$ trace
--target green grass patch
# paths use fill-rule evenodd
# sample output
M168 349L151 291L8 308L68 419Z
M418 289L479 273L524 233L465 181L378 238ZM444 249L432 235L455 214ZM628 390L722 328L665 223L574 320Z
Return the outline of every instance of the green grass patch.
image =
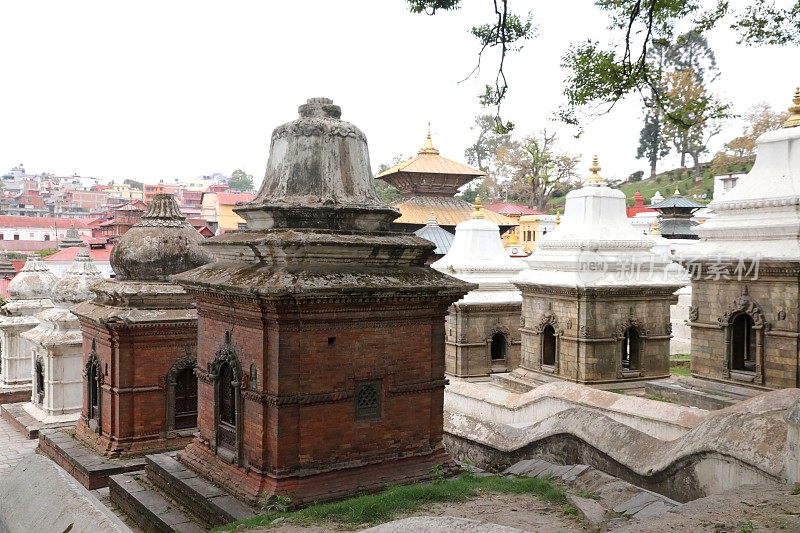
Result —
M506 477L496 476L478 477L468 473L457 477L435 482L396 486L375 494L359 496L336 502L313 505L293 511L272 511L224 526L218 530L230 531L242 524L248 527L271 525L276 519L283 518L279 523L284 524L288 522L300 525L308 525L326 522L333 522L346 527L368 524L373 525L389 521L399 514L413 511L436 503L464 501L483 492L491 492L535 495L546 502L563 505L564 512L568 512L565 492L548 478L526 477Z
M676 354L670 356L670 361L690 361L691 359L691 355L689 354Z
M685 377L691 377L691 371L690 367L680 366L672 366L670 370L671 375Z

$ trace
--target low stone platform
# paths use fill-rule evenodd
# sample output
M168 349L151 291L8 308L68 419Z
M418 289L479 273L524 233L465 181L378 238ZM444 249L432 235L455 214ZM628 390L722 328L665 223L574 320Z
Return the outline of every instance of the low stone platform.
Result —
M25 402L31 400L32 388L31 384L23 384L25 385L11 386L0 386L0 404Z
M659 398L683 405L708 410L719 410L764 393L762 390L721 382L706 379L691 377L678 377L665 380L658 380L645 383L645 392L647 396Z
M551 383L565 382L566 383L574 383L571 381L561 379L545 372L534 372L521 369L517 369L512 372L500 373L491 374L491 382L509 391L522 394L530 391L539 386ZM594 388L600 390L622 391L633 390L643 391L648 382L655 383L662 380L650 381L646 378L632 378L631 380L586 384L585 386Z
M201 477L176 460L177 451L145 456L146 464L145 473L112 475L109 484L111 501L124 510L144 531L175 531L188 532L201 531L255 515L254 511L218 487Z
M39 434L39 450L52 459L84 486L90 490L108 486L110 476L112 475L144 470L146 460L142 457L121 459L109 458L86 446L73 437L73 429L42 429Z
M0 415L9 422L11 426L29 439L37 439L41 429L52 429L74 427L77 419L46 423L42 422L34 417L23 407L25 403L0 404Z

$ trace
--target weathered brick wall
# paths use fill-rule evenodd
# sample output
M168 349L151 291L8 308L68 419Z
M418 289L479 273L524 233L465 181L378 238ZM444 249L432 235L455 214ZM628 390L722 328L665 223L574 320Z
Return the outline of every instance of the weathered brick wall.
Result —
M772 276L762 273L758 280L708 279L701 273L700 278L692 281L692 311L697 314L691 322L692 375L714 379L726 379L724 372L726 366L725 331L719 320L731 309L736 307L735 301L744 295L756 303L767 325L764 335L764 359L763 386L771 388L799 387L798 338L798 314L800 302L800 285L796 278Z
M83 367L86 368L93 343L100 363L103 379L101 390L101 434L97 436L88 430L86 422L88 415L88 376L83 377L84 398L79 432L85 439L104 451L132 452L155 449L146 441L158 441L166 438L167 387L167 375L176 361L187 356L195 357L197 329L195 324L164 324L148 327L122 327L110 330L103 325L87 320L81 320L83 335Z
M535 371L541 370L542 337L540 332L545 324L552 324L560 335L557 342L557 376L580 382L599 382L626 379L621 377L621 348L620 329L627 325L634 325L642 336L640 347L640 379L669 375L669 340L671 329L669 308L676 298L668 292L658 291L634 295L605 294L600 291L591 297L575 294L571 296L533 290L524 290L522 311L525 326L522 330L522 368Z
M445 325L447 339L445 348L447 373L459 377L468 377L487 376L493 371L509 371L519 367L521 363L521 340L519 331L520 325L521 304L517 303L478 304L461 303L450 306ZM491 337L498 332L506 336L506 356L504 361L491 362Z
M222 295L198 294L199 324L198 367L206 370L224 341L226 331L231 331L231 341L244 372L249 374L252 363L259 377L243 398L243 463L275 475L292 471L325 468L354 461L365 461L403 453L422 453L441 446L444 363L444 318L447 302L310 303L260 307L256 300L228 298ZM354 391L358 382L381 380L381 417L377 421L356 421ZM211 443L214 439L214 386L211 381L199 380L201 438Z

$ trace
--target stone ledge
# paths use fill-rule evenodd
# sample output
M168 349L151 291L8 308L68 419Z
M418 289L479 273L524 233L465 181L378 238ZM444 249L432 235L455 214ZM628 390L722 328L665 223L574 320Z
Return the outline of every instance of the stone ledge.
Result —
M176 452L145 456L147 479L158 488L171 496L181 505L189 509L206 525L212 527L222 525L237 520L254 516L254 511L234 498L222 489L200 477L196 473L177 461L175 458Z
M192 518L176 507L158 492L140 484L133 474L118 474L109 477L110 500L121 509L139 526L145 531L157 531L189 533L199 533L207 530L192 522Z
M9 422L12 427L29 439L37 439L41 429L54 429L74 426L77 419L72 421L55 422L45 424L35 418L23 408L24 403L11 403L0 405L0 414L2 418Z
M71 430L63 429L44 429L40 431L38 450L52 459L63 468L79 482L90 490L108 486L109 476L119 474L142 470L145 466L145 458L114 459L106 457L75 439Z

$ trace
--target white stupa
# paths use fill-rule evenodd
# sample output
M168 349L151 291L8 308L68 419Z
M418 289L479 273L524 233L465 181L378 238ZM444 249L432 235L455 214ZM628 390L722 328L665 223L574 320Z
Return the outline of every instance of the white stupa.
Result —
M749 386L772 388L794 388L800 386L800 369L797 339L800 335L799 299L800 245L800 87L794 94L789 117L782 128L764 133L757 140L757 158L750 173L726 194L709 205L717 215L694 229L701 239L679 256L692 271L692 305L691 314L692 374L696 377L735 382Z
M764 133L757 140L757 156L754 166L744 180L718 200L714 200L709 206L717 215L694 229L701 239L686 252L687 258L714 257L738 260L742 254L749 256L759 255L761 260L800 260L800 88L794 94L794 104L789 110L793 114L782 128Z
M558 227L542 238L535 252L527 258L528 269L515 278L515 282L578 287L626 285L671 285L685 277L685 271L659 252L653 252L654 240L633 227L626 215L626 196L620 190L610 188L599 173L601 169L595 155L586 185L567 194L564 214Z
M452 376L469 378L486 376L493 372L505 372L518 366L520 350L519 328L521 308L521 296L519 291L509 280L526 267L523 261L509 257L503 245L498 225L485 219L479 197L477 198L471 218L458 224L453 242L448 253L430 267L478 286L450 306L446 320L447 335L445 348L446 372Z
M444 257L431 264L432 268L465 281L478 284L478 288L469 292L460 302L522 301L519 291L509 280L526 267L523 261L509 257L503 245L498 224L485 219L479 196L474 205L473 217L456 225L456 234L449 251Z
M11 299L0 311L4 316L0 317L0 396L4 403L23 400L29 393L31 381L31 352L27 340L22 337L23 333L37 326L40 320L35 316L44 310L52 308L53 304L50 298L52 288L57 279L38 256L30 256L26 262L24 267L10 282L8 288Z
M595 155L586 186L568 193L561 223L540 240L536 251L526 259L529 268L518 275L513 281L523 294L521 337L522 341L521 368L513 372L516 379L527 382L532 385L555 378L581 383L608 383L669 377L669 340L672 333L668 307L677 300L673 293L687 282L685 270L658 249L653 251L656 241L632 226L626 215L626 196L620 191L609 187L599 173L601 168Z

